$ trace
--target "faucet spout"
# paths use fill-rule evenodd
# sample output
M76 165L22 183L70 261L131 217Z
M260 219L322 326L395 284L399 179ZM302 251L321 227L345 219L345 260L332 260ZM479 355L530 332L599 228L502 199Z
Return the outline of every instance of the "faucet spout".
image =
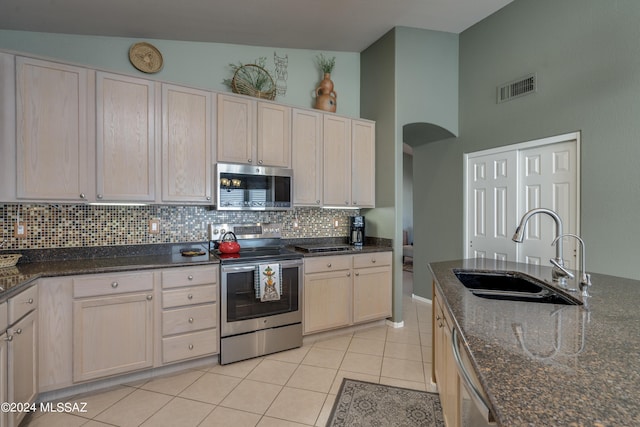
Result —
M563 269L564 263L562 258L563 250L562 239L557 239L557 237L563 235L563 225L562 220L558 214L554 211L546 208L534 208L525 213L522 217L518 226L517 227L512 239L515 243L522 243L524 239L524 232L528 222L531 217L537 214L545 214L550 216L555 222L556 233L556 256L553 263L552 277L554 281L558 281L563 284L566 284L566 279L568 275L565 269Z
M589 297L588 288L592 285L591 280L591 276L586 271L586 265L585 244L583 239L579 236L575 234L571 233L566 233L558 236L553 240L552 245L557 243L561 241L565 237L572 237L578 240L581 248L580 269L581 272L579 285L582 292L582 296Z

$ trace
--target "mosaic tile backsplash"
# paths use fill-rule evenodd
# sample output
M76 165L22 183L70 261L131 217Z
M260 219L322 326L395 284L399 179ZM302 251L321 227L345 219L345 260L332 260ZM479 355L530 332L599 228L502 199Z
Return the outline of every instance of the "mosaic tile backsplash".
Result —
M255 212L241 211L237 212L217 211L197 206L117 206L10 204L0 205L0 242L5 241L0 250L42 249L167 243L200 242L207 240L207 223L237 223L274 222L283 224L283 239L334 237L347 237L349 230L349 217L360 213L356 210L347 210L308 208L297 208L289 211ZM14 226L18 218L27 228L27 238L14 238ZM149 223L151 219L160 221L160 234L149 234ZM298 227L294 229L294 221L297 217Z

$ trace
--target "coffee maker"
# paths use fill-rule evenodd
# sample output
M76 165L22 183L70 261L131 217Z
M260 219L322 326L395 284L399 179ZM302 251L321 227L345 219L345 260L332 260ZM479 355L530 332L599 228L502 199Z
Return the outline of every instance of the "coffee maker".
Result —
M350 216L350 224L349 243L356 247L362 247L364 243L365 235L365 216Z

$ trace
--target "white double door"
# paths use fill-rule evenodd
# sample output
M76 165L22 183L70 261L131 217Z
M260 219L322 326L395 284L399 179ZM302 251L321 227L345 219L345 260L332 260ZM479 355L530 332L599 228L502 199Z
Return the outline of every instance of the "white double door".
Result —
M551 245L556 233L555 223L551 217L545 214L533 215L527 224L524 241L521 245L512 241L512 237L523 213L535 208L547 208L557 212L563 221L564 233L579 233L579 133L572 133L465 155L465 258L490 258L541 265L549 265L549 259L555 257L556 247ZM577 242L567 238L564 242L563 258L568 268L575 268Z

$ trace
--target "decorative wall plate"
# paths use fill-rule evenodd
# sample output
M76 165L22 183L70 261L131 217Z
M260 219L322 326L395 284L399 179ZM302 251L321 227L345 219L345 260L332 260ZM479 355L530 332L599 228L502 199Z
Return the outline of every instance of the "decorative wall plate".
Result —
M159 50L149 43L144 42L140 42L131 46L129 53L129 59L133 66L139 70L146 73L155 73L161 70L163 66L163 59Z

